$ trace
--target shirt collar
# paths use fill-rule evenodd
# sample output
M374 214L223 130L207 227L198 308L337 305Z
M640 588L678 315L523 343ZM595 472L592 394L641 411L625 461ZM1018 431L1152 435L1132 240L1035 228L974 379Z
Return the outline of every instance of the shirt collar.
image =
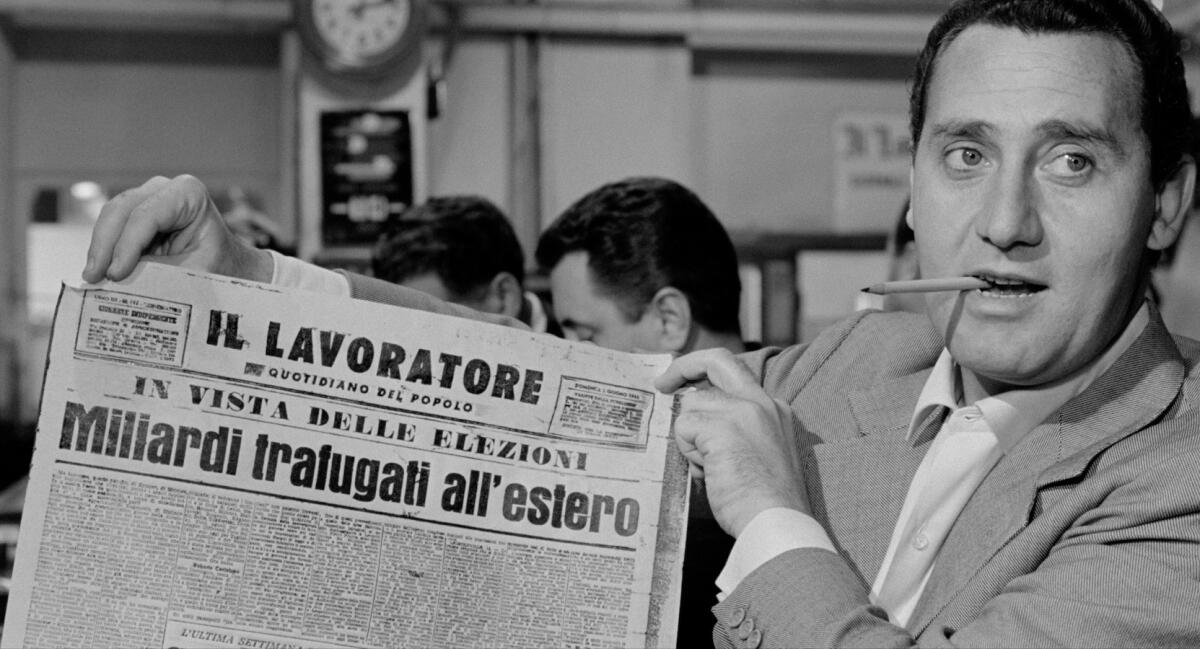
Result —
M989 396L970 404L963 404L963 382L969 382L978 385L978 379L969 369L959 366L951 357L948 349L943 349L920 393L908 430L908 439L912 440L931 410L943 406L952 411L964 407L976 407L997 438L1002 449L1008 453L1020 439L1072 398L1080 393L1109 368L1132 344L1149 323L1149 306L1144 302L1119 337L1097 358L1073 374L1053 382L1035 387L1016 389Z

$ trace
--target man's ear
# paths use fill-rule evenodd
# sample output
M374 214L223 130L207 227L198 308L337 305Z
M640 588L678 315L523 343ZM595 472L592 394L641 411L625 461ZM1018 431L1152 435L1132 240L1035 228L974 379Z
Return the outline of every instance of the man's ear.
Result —
M494 276L487 286L487 291L484 302L489 312L495 313L512 317L517 317L523 305L524 293L521 284L512 273L504 271Z
M654 295L648 307L648 312L654 316L661 349L672 352L679 352L684 350L690 342L690 334L693 325L690 306L687 297L678 289L669 286L661 289Z
M1161 251L1171 246L1177 239L1191 209L1196 179L1196 161L1189 155L1185 154L1177 170L1164 184L1157 194L1154 218L1147 242L1147 248Z

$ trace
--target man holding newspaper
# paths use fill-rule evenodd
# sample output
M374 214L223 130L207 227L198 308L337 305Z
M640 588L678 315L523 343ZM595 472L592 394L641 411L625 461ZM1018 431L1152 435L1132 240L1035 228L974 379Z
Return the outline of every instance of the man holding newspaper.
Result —
M682 356L657 382L664 392L684 388L675 436L695 472L704 476L714 513L738 543L718 583L726 595L716 608L715 642L723 646L1093 645L1097 646L1200 645L1200 565L1194 556L1200 533L1200 381L1195 375L1200 343L1170 336L1145 292L1152 262L1177 237L1192 197L1196 163L1187 155L1191 118L1177 40L1163 16L1145 0L969 0L955 4L933 28L913 82L912 218L924 278L981 277L985 288L928 293L927 316L859 312L805 346L736 356L711 350ZM85 279L124 278L141 257L262 281L294 282L299 263L240 245L224 227L199 180L157 178L110 201L96 226ZM421 295L350 278L356 295L444 311Z

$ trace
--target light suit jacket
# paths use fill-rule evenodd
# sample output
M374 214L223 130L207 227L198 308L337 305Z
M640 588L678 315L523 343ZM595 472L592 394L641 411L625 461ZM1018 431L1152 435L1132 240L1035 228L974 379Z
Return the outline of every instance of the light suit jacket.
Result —
M771 395L791 404L798 418L810 502L840 553L811 549L789 551L760 566L715 608L714 642L721 647L762 646L1033 646L1200 646L1200 378L1195 367L1200 343L1170 336L1153 308L1148 327L1112 368L1025 437L984 479L953 527L906 629L888 624L886 612L868 603L868 591L880 567L910 481L937 427L932 422L911 442L905 437L916 401L943 344L923 315L861 313L824 332L811 345L745 355Z

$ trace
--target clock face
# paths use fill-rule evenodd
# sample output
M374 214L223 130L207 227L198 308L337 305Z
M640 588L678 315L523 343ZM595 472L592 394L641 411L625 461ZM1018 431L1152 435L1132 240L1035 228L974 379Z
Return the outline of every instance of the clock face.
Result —
M312 0L310 7L313 27L327 47L332 50L335 58L350 66L361 65L381 56L386 56L403 38L412 18L410 0Z

